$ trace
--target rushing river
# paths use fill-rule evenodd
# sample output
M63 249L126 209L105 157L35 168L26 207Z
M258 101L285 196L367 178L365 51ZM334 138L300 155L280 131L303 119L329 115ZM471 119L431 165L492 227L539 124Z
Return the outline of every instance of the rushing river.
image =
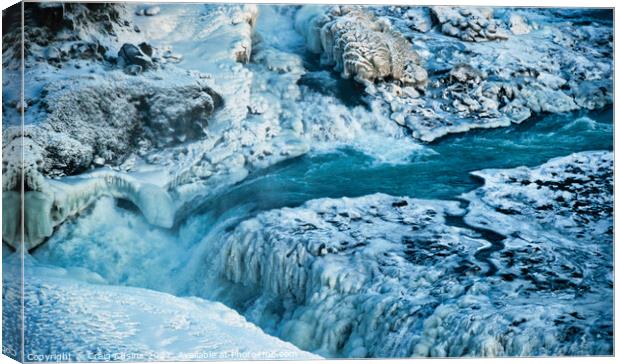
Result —
M48 242L32 253L41 263L57 266L85 268L98 274L107 284L143 287L182 296L197 296L222 302L242 313L269 333L281 337L279 329L253 298L261 293L253 288L238 285L219 278L216 264L209 259L240 222L267 210L299 206L308 201L320 198L358 197L379 192L395 196L406 196L430 200L458 200L460 195L479 186L481 182L470 176L470 172L481 169L539 165L552 158L580 151L612 149L612 110L595 113L545 116L510 128L477 131L445 138L414 152L407 160L396 163L381 162L363 153L350 148L307 155L286 161L254 174L225 192L204 202L171 230L157 228L148 224L140 214L125 203L104 198L85 214L63 225ZM487 276L495 274L495 267L488 255L503 247L501 235L467 226L459 217L445 220L448 225L475 230L492 245L474 254Z
M354 147L320 148L309 153L251 173L245 180L199 202L181 215L173 229L161 229L148 224L139 212L129 203L103 198L81 216L64 224L48 241L32 254L39 262L55 266L84 268L99 275L107 284L148 288L181 296L196 296L222 302L239 311L270 334L289 339L254 299L262 292L222 280L216 267L209 259L239 223L269 210L300 206L309 201L322 198L358 197L377 193L431 200L457 200L465 208L461 195L482 185L470 173L481 169L540 165L552 158L582 151L613 149L613 109L609 107L601 111L537 116L519 125L504 128L480 130L448 136L416 148L398 150L395 158L392 144L372 145L363 151ZM312 72L319 72L316 60L305 54L310 77L300 81L314 91L339 98L346 105L353 106L363 102L352 95L360 91L353 88L352 81L342 80L335 74L330 74L331 82L321 84L326 78L312 79ZM446 219L448 225L473 230L492 244L474 255L487 275L493 275L497 269L488 256L503 247L501 235L466 225L460 216ZM329 356L334 353L320 351L317 353ZM302 349L312 350L311 346L301 345Z
M306 155L277 165L259 173L207 204L210 210L217 209L223 212L236 205L250 203L258 210L297 206L308 200L325 197L355 197L379 192L397 196L407 196L426 199L455 199L461 194L475 188L480 184L469 172L489 168L510 168L520 166L536 166L552 158L586 150L611 150L613 146L613 110L609 108L604 111L586 114L548 115L512 127L477 131L446 137L427 145L421 150L413 153L407 162L397 163L380 163L361 152L349 148L327 153Z
M363 153L350 148L306 155L280 163L250 176L244 181L205 201L171 230L161 229L149 225L138 212L126 203L106 199L81 217L64 224L49 241L33 254L52 265L81 266L98 272L111 283L134 285L180 293L181 289L166 277L192 255L192 251L215 226L234 226L239 222L266 210L298 206L307 201L320 198L354 197L378 193L434 200L457 200L461 194L480 186L480 181L471 176L470 172L487 168L505 168L540 165L551 158L587 150L612 150L612 109L586 114L551 115L508 128L476 131L444 138L413 153L408 160L395 163L382 163ZM123 252L116 259L107 252L111 245L122 247ZM153 272L146 272L134 259L153 263Z
M540 166L551 159L583 151L613 151L613 105L597 111L537 115L518 125L451 134L429 143L419 142L386 116L357 80L347 79L319 62L319 54L310 54L293 21L294 8L281 10L265 6L256 25L258 47L277 50L299 62L303 71L279 74L252 55L245 66L257 84L275 92L250 90L251 96L276 97L280 87L289 86L299 94L278 106L300 112L305 134L299 134L300 144L309 143L310 152L261 168L244 154L237 168L245 172L231 177L227 173L197 176L198 183L166 191L180 201L173 211L176 221L169 229L150 224L135 204L106 194L55 228L51 237L21 258L4 244L5 273L16 273L25 264L24 276L47 288L46 278L58 286L86 283L93 292L118 290L118 300L131 301L124 289L137 287L173 295L179 306L206 299L224 304L264 331L299 348L326 357L362 357L608 354L613 340L611 299L613 289L611 224L608 214L599 225L589 224L608 209L611 188L581 188L600 176L570 177L560 182L522 179L519 183L535 191L523 205L535 212L512 217L514 210L462 197L469 192L484 190L482 181L471 173L479 170ZM184 329L192 337L204 327L193 328L175 309L160 321L138 318L154 326L137 327L138 336L182 352L185 342L174 333L169 341L155 336ZM202 66L195 40L183 42L175 38L175 50L186 56L179 67ZM25 310L46 310L47 296L32 289ZM343 123L332 109L317 122L309 114L327 104L358 124ZM97 313L101 321L125 319L114 303ZM284 112L268 120L267 112L263 118L287 132L288 120ZM201 14L181 28L204 30L206 18ZM225 144L237 158L254 146ZM544 194L561 184L577 186L560 191L570 197ZM609 178L608 164L590 163L596 172ZM79 289L71 288L76 302L90 314ZM194 145L200 158L210 159L200 141ZM75 309L61 300L53 304L67 308L68 321ZM556 217L567 224L545 236L543 229L559 227ZM578 210L579 205L599 210L587 216ZM260 112L255 110L241 122L251 124ZM558 235L585 227L576 238ZM110 329L108 333L126 335L132 328ZM539 198L553 201L543 207L530 201ZM129 334L126 344L134 350L138 341ZM592 196L598 197L607 192L597 203L583 202ZM436 64L429 63L429 71L445 72ZM578 214L584 226L569 219ZM501 192L519 187L506 183ZM270 156L289 155L276 149ZM555 202L564 209L554 215ZM224 158L210 167L225 166ZM515 230L501 231L502 223ZM206 335L205 341L221 339Z

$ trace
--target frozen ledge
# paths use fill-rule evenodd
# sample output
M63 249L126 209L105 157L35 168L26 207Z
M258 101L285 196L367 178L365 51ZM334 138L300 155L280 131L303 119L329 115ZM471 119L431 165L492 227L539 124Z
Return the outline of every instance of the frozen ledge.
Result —
M44 240L52 235L54 228L69 218L84 210L102 196L109 196L130 201L140 210L148 222L159 227L169 228L173 226L175 208L170 194L163 188L150 183L143 182L126 174L112 171L98 171L76 177L69 177L61 180L42 179L43 183L40 190L25 191L23 201L24 243L27 250L34 248L41 244ZM17 249L21 241L19 228L22 220L20 192L14 191L3 191L3 240L13 247Z

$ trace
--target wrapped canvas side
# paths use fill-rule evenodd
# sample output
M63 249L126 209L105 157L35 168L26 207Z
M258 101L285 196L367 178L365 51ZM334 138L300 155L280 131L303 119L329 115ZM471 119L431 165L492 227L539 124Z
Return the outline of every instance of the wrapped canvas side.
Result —
M25 108L23 96L23 3L19 2L3 11L3 75L2 94L3 98L2 127L2 238L2 354L16 360L24 362L23 350L24 310L23 311L24 284L23 251L19 248L23 247L23 196L24 192L23 173L24 160L23 115ZM17 243L12 247L7 244L9 240Z

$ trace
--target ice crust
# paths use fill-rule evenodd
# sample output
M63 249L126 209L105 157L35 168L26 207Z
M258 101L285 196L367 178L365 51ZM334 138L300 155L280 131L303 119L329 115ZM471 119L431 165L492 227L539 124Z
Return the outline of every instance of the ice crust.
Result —
M611 235L613 224L612 206L613 194L613 154L609 150L577 153L564 157L553 159L535 169L524 167L506 170L485 170L476 172L472 174L484 180L484 186L465 195L464 198L470 201L470 211L466 218L467 222L473 225L492 229L502 234L508 235L517 233L532 239L542 235L546 235L555 239L564 239L587 243L611 245ZM500 220L494 216L503 216Z
M268 335L234 311L220 303L193 297L178 298L168 294L137 288L102 285L102 277L83 269L66 269L38 264L35 259L27 255L25 268L26 280L23 293L27 361L57 361L56 355L67 353L63 361L111 361L222 360L245 359L263 360L270 359L317 359L317 356L300 350L290 344ZM5 319L18 314L20 294L19 279L5 274L3 282L3 297L9 301L4 306L3 315ZM14 268L20 264L19 253L3 257L3 264ZM21 336L6 335L10 339L4 343L10 347L18 347L19 343L10 341Z
M285 160L346 146L361 150L383 163L401 163L423 148L419 142L470 129L508 126L538 114L600 108L612 102L611 79L612 26L584 11L579 22L570 14L544 9L473 9L409 7L367 7L357 14L361 34L389 29L390 39L418 55L430 81L423 87L413 87L385 77L366 77L350 82L330 72L334 65L323 42L349 39L336 31L341 16L322 6L158 5L155 9L129 4L91 9L78 5L53 14L69 19L70 28L35 31L26 63L26 103L18 103L15 48L4 48L3 112L8 120L3 133L3 254L19 247L20 179L25 178L25 250L32 249L27 303L33 322L28 328L34 350L45 354L61 347L84 353L97 349L96 342L104 342L108 351L130 350L174 356L183 351L269 348L295 351L293 347L261 332L254 325L303 349L328 357L591 355L612 353L612 153L582 152L535 167L475 172L486 185L463 196L468 202L422 200L384 195L313 200L299 207L257 212L250 206L236 206L220 217L205 213L213 199L249 176ZM138 69L116 59L125 44L137 45L149 41L148 69ZM49 336L50 326L68 322L80 335ZM17 299L16 288L5 284L4 299ZM20 110L25 110L26 130L16 128ZM331 36L320 33L322 20L333 25ZM96 324L80 326L97 309ZM7 326L9 341L20 336ZM323 63L305 52L324 54ZM247 324L232 308L254 323ZM108 12L110 23L99 21ZM111 325L124 328L117 335Z
M267 211L242 221L248 212L241 207L215 220L210 215L196 216L175 235L150 228L125 212L116 217L110 200L101 200L92 215L80 219L75 228L65 224L61 233L36 252L37 259L70 267L87 267L99 274L107 283L136 285L181 295L200 296L220 301L237 310L268 333L325 357L492 356L513 356L607 354L611 352L611 246L595 236L590 244L576 250L577 243L543 238L534 243L499 229L494 236L488 230L494 226L464 225L460 216L479 210L473 202L466 209L455 201L430 201L376 194L357 198L326 199L312 200L300 207ZM109 218L108 225L126 226L114 231L97 223L97 215ZM151 267L157 274L145 273L141 266ZM590 237L594 230L582 228L583 235ZM497 213L487 215L501 221ZM87 249L83 240L92 240Z
M492 11L478 8L350 7L313 6L298 8L246 5L184 5L164 4L147 16L145 7L138 4L46 6L27 5L30 47L25 58L25 104L18 105L15 47L4 48L6 81L3 91L7 120L17 121L23 108L27 127L21 132L10 121L2 131L6 147L18 136L29 146L27 168L21 171L4 148L4 181L16 181L21 174L35 185L47 178L78 175L105 165L147 184L154 176L175 202L174 219L185 217L196 203L266 167L311 152L351 145L383 160L406 159L408 153L421 149L412 138L428 142L449 133L518 123L538 113L600 108L611 102L610 28L604 20L593 20L585 25L576 24L566 14L533 9ZM360 57L350 75L356 74L372 53L378 77L360 77L368 85L357 88L324 70L335 65L340 72L345 70L337 55L346 49ZM140 52L148 67L132 64L123 48ZM375 39L363 49L354 48L353 35ZM49 26L40 15L48 13L63 20L60 27ZM308 51L322 54L323 65L313 66ZM491 36L513 27L507 41ZM357 105L346 104L341 97L343 93L358 101ZM466 35L474 31L481 32L473 38L485 42L472 42ZM459 29L460 34L445 30L446 24ZM49 232L49 224L30 229ZM382 147L386 142L396 146L393 151ZM15 191L13 183L2 191ZM8 44L17 34L9 33Z
M450 226L443 216L462 213L454 202L422 201L375 195L356 199L314 200L299 208L266 212L239 225L222 246L213 247L222 276L242 285L257 288L259 296L246 314L271 332L303 348L329 356L362 357L575 355L582 353L603 353L610 349L610 307L605 306L611 296L611 254L608 246L602 249L607 252L595 259L596 252L577 258L567 251L555 250L553 245L527 246L525 256L521 244L506 242L506 250L491 256L501 274L488 273L488 264L482 256L498 242L484 241L477 231ZM585 265L600 265L591 276L581 267ZM551 270L545 260L554 262ZM525 267L533 272L518 270Z
M581 294L600 295L602 301L611 297L613 286L613 154L607 150L577 153L552 160L535 169L521 168L506 170L485 170L473 173L484 180L484 186L462 196L470 202L465 220L469 225L486 228L507 236L504 251L493 253L491 257L501 268L499 274L506 279L521 280L524 285L522 289Z

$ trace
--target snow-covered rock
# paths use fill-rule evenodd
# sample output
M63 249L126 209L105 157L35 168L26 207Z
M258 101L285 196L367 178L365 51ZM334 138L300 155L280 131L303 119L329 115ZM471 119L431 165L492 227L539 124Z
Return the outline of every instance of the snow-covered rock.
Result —
M430 9L422 7L412 7L404 10L403 18L408 27L414 30L425 33L431 30L433 26L433 21L431 15Z
M327 356L363 357L548 355L609 352L610 344L607 327L609 311L600 295L586 293L582 300L568 294L559 299L556 295L563 287L551 286L551 291L523 290L512 279L496 275L495 270L510 269L510 262L502 261L499 269L486 256L501 247L501 240L485 240L487 233L455 225L452 221L463 212L456 202L428 201L373 195L354 199L324 199L311 201L299 208L268 211L240 224L220 243L206 246L201 256L194 259L212 261L222 277L238 284L238 290L245 290L244 300L230 303L235 307L242 307L245 315L269 332L308 350ZM591 298L600 303L590 307ZM193 290L201 290L198 283Z
M388 33L394 35L393 40L405 38L415 46L416 56L404 56L424 65L429 84L423 94L393 86L394 81L380 82L373 88L367 88L366 92L384 105L381 112L389 114L394 121L410 130L413 136L424 141L431 141L450 133L458 133L477 128L494 128L522 122L532 116L543 113L561 113L583 108L596 109L612 103L611 70L611 28L609 23L596 17L592 24L582 25L567 22L568 14L534 9L498 9L467 7L458 8L441 6L428 8L410 7L340 7L330 8L311 6L300 9L296 18L296 29L306 38L308 51L321 54L323 63L334 64L339 72L344 69L339 62L339 44L347 44L353 39L349 33L363 33L359 29L376 34ZM480 74L474 83L457 80L452 76L461 65L466 65ZM539 75L549 75L566 81L559 84ZM381 53L383 47L368 47L370 53ZM433 28L452 37L446 37L429 30ZM431 27L415 24L425 24L428 20L432 23ZM381 44L365 40L363 44ZM584 11L584 17L595 17ZM507 36L511 31L516 36ZM401 44L394 41L388 44Z
M556 13L514 12L506 10L498 21L507 27L512 15L536 19L538 25L528 33L510 37L500 42L471 42L438 36L430 32L426 33L411 32L405 23L393 21L397 28L411 38L429 73L429 84L424 95L420 97L400 95L386 86L379 86L377 96L391 112L394 120L410 129L413 136L425 141L431 141L450 133L462 132L477 128L494 128L522 122L534 115L545 113L559 113L582 109L595 109L611 103L612 96L610 54L611 29L608 23L582 26L570 23L563 23ZM479 76L466 80L455 78L454 73L465 64ZM387 15L402 17L400 13L383 12ZM452 9L451 13L460 11Z
M378 19L370 12L360 7L342 6L336 6L322 10L313 6L308 9L299 10L296 20L296 27L305 37L310 51L321 54L321 60L324 65L334 66L335 71L340 72L343 78L353 77L358 82L371 85L376 79L381 80L390 77L405 84L422 88L426 85L427 73L420 65L419 59L411 44L399 33L391 31L389 22L384 19Z
M430 9L440 24L441 30L444 34L459 38L464 41L477 42L491 40L504 40L508 38L505 30L501 28L493 16L493 8L464 7L434 6Z

